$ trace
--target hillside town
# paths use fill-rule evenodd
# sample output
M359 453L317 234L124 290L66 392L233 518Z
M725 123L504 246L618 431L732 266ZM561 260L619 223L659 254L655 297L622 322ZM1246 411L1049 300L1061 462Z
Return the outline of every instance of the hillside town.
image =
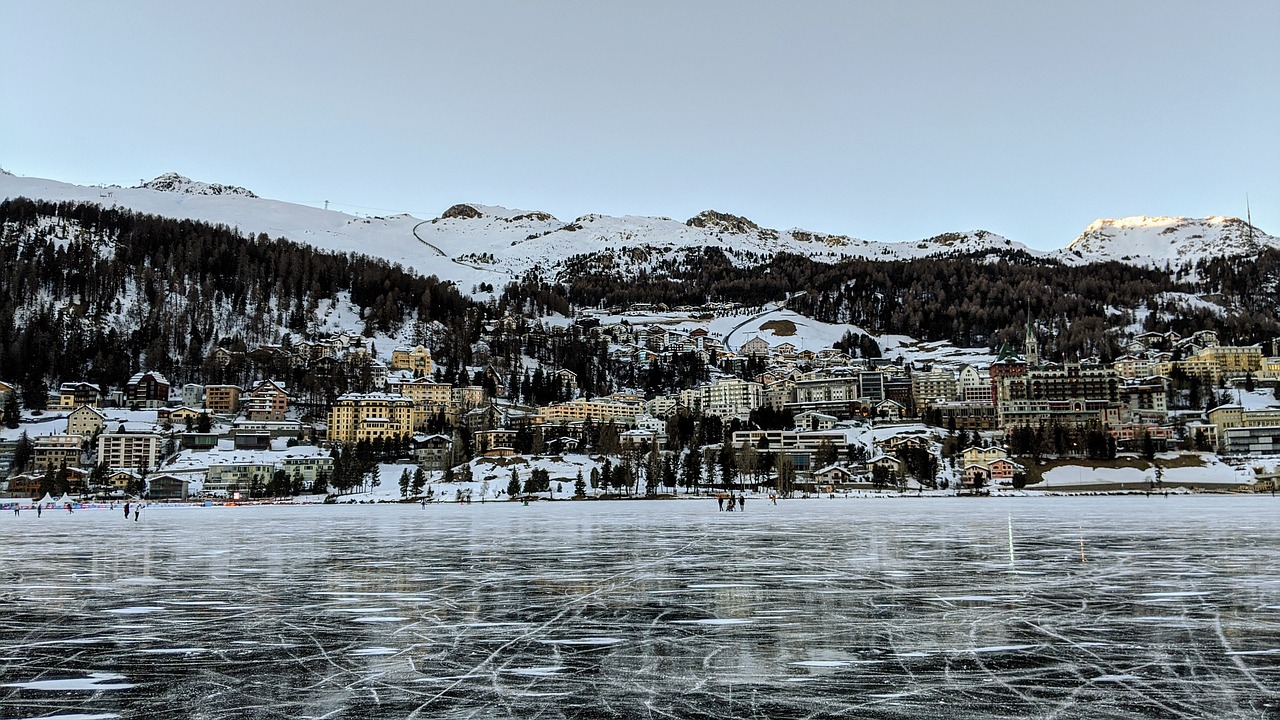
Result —
M51 389L45 407L23 407L16 385L0 381L5 427L0 435L0 475L8 498L236 499L367 496L386 478L400 485L376 496L388 499L478 498L644 496L679 493L760 491L782 496L877 491L978 494L1027 489L1089 490L1089 483L1053 482L1052 465L1135 471L1119 488L1276 489L1280 443L1280 347L1221 345L1215 332L1136 334L1116 360L1043 358L1035 328L1028 324L1023 348L1001 347L988 364L887 359L855 347L809 349L759 332L732 348L707 328L606 321L586 314L569 324L531 329L496 322L474 352L478 359L513 332L593 338L607 342L610 358L641 370L693 363L701 380L673 392L620 391L592 397L580 390L576 373L522 357L523 376L479 364L446 380L425 345L397 347L381 359L367 338L347 333L238 351L219 346L205 362L223 377L243 376L247 367L275 367L280 375L217 384L173 383L158 371L139 370L120 388L106 388L72 378ZM316 392L314 378L343 377L343 393ZM306 378L311 391L301 392L279 377Z

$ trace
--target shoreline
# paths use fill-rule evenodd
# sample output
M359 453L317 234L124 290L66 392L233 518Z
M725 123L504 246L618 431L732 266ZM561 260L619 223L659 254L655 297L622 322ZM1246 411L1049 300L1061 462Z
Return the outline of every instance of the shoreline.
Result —
M263 507L390 506L510 505L521 506L537 503L582 503L692 501L714 501L716 494L682 495L587 497L495 499L483 501L459 502L455 500L431 500L423 503L421 499L394 500L353 496L339 496L331 502L305 497L301 499L164 501L142 502L143 509L186 509ZM1126 497L1267 496L1276 497L1276 491L1262 490L1211 489L1178 487L1152 490L1130 488L1086 490L1010 490L978 494L947 492L858 492L776 498L779 503L810 502L841 500L926 500L949 499L984 500L1095 497ZM0 511L13 511L16 504L18 511L36 511L38 503L29 499L0 498ZM125 503L98 502L71 503L72 511L93 510L120 511ZM44 503L43 510L52 513L66 512L66 505L55 503ZM768 495L748 495L755 505L773 505Z

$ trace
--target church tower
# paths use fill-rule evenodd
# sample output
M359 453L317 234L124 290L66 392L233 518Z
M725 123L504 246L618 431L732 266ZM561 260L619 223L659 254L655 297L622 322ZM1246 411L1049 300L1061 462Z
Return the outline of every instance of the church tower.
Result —
M1040 362L1040 358L1038 342L1034 332L1031 320L1029 317L1026 328L1025 351L1025 355L1028 366L1033 367L1039 366Z

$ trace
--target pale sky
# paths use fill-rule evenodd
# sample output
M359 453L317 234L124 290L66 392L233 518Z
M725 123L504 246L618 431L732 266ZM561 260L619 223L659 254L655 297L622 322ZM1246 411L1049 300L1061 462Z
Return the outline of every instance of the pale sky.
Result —
M74 182L133 184L171 170L199 180L242 185L266 197L363 213L407 212L432 218L459 201L551 212L565 221L586 213L660 215L683 220L706 208L735 213L779 230L796 227L876 240L914 240L949 231L986 229L1042 249L1062 247L1096 218L1135 215L1244 215L1247 193L1256 226L1280 235L1280 3L1275 0L764 2L319 2L80 2L0 0L0 166L17 174Z

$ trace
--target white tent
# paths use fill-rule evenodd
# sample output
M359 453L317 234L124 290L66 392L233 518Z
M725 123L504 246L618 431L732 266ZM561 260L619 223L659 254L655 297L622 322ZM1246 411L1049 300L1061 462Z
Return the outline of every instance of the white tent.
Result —
M36 504L42 505L46 505L55 501L51 497L47 492Z

